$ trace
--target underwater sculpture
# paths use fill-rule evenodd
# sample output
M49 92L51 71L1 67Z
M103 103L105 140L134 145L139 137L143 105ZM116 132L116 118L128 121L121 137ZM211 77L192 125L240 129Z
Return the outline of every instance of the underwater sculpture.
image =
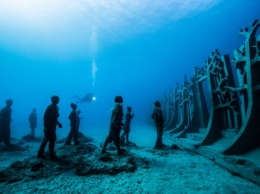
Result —
M245 43L238 49L234 51L233 63L236 71L232 72L232 66L228 55L221 55L217 49L207 58L203 67L195 67L191 85L192 105L191 114L179 108L177 113L174 112L175 122L171 125L176 126L186 118L188 126L178 130L174 128L168 129L164 129L169 131L168 135L179 145L192 150L213 160L232 171L241 175L255 182L260 185L260 176L257 170L260 166L260 160L259 156L260 148L260 131L259 129L260 123L259 115L260 109L260 37L259 32L260 20L258 19L253 22L249 28L242 29L239 34L245 36ZM184 94L185 82L178 93ZM184 118L178 118L180 114ZM176 109L177 104L174 104Z
M37 109L33 108L31 113L30 114L28 119L29 121L31 132L31 136L34 137L35 137L35 129L37 126L37 115L36 110Z
M164 126L164 119L162 115L161 103L159 101L155 101L154 103L154 107L153 112L151 116L151 117L154 121L156 127L157 133L157 137L155 145L155 148L158 149L165 147L165 146L162 141L163 132Z
M121 96L117 96L114 98L115 106L112 112L110 124L110 128L109 133L106 139L101 152L102 154L106 154L107 153L106 149L107 145L113 141L116 147L118 154L119 155L123 154L126 150L120 148L120 133L122 126L124 126L123 122L122 124L123 116L123 106L122 108L123 99Z
M10 141L10 137L11 131L10 127L11 123L11 117L12 111L11 107L13 104L13 100L9 99L7 100L6 101L6 105L0 112L0 142L1 144L2 140L7 147L12 145Z
M178 83L176 83L175 88L174 90L170 90L169 93L169 95L165 94L166 97L164 98L167 100L163 100L162 103L162 109L167 111L168 113L169 117L166 117L164 130L171 130L174 128L175 128L179 121L177 120L179 119L177 115L178 115L179 111L178 112L179 105L178 107L180 96L179 92L180 87Z
M165 119L165 127L163 128L167 129L170 129L175 126L171 126L171 123L173 123L172 119L176 118L174 116L174 101L175 93L173 89L171 87L169 90L169 93L165 93L165 94L162 99L161 101L163 106L162 107L163 112L163 116Z
M125 121L124 125L123 130L124 131L120 138L121 142L121 144L124 144L125 142L125 136L126 138L126 143L132 143L129 140L130 127L132 118L134 117L134 113L130 113L132 112L132 107L127 106L129 107L127 107L127 112L125 116Z
M50 159L57 159L54 149L55 149L56 135L56 126L59 126L57 127L62 128L62 124L58 121L59 113L59 109L57 105L58 105L59 101L60 100L58 96L52 96L51 98L51 102L52 102L46 109L45 113L44 114L44 138L42 142L38 151L37 158L45 158L44 151L44 150L48 142L49 144L49 149Z
M70 105L72 109L72 110L69 116L70 124L71 129L70 130L69 134L65 143L65 145L70 145L71 143L72 138L74 138L74 145L79 145L78 137L79 123L79 119L80 121L77 111L77 105L73 103L70 104L72 105Z
M175 110L174 114L176 118L171 120L172 124L174 122L177 122L173 125L176 126L172 129L168 128L171 124L169 124L167 128L171 130L171 133L176 133L181 131L187 128L192 117L193 111L193 94L192 89L191 89L193 84L192 81L188 81L185 75L184 79L183 84L180 88L178 86L178 90L176 87L176 99L174 104L175 106Z
M74 103L78 104L76 103L82 103L86 102L89 103L95 100L96 100L96 98L93 93L87 93L84 97L80 98L80 97L76 95L71 98L75 98L78 100Z
M36 108L33 108L32 111L29 116L28 121L29 121L30 133L22 137L23 140L29 142L38 142L42 141L42 138L38 137L35 136L35 130L37 127L37 117Z

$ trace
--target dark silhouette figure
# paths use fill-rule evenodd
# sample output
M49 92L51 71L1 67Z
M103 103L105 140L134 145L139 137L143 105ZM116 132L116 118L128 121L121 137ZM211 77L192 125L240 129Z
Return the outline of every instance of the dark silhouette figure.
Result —
M123 106L122 108L123 98L120 96L116 96L114 100L115 102L115 106L112 112L111 118L110 127L109 133L106 139L101 153L103 153L101 154L107 153L106 150L107 145L113 141L117 149L119 156L125 150L120 148L120 135L121 127L125 125L122 123L123 117Z
M124 128L124 132L121 136L121 140L123 143L126 135L126 142L129 143L130 143L129 139L130 127L131 121L134 116L134 114L131 114L132 110L132 108L128 106L127 108L127 112L125 116L125 121L124 126L123 130Z
M95 101L95 97L94 94L90 93L86 94L84 97L80 98L80 97L76 95L71 98L77 98L77 101L75 102L76 104L79 103L84 103L85 102L89 103L93 101L94 99Z
M30 114L28 119L29 121L31 132L31 136L35 137L35 129L37 126L37 115L35 107Z
M65 145L70 145L71 143L72 137L74 137L74 145L79 145L78 138L79 121L79 119L76 111L77 109L77 105L73 103L71 103L71 106L72 110L69 116L70 124L70 128L71 126L70 132L65 143Z
M44 114L44 137L43 141L40 146L37 157L40 158L44 158L44 150L48 142L49 142L49 146L50 158L52 159L56 159L56 156L54 151L56 138L56 126L58 125L59 128L62 128L62 124L58 121L59 113L58 107L57 105L59 102L59 97L57 96L52 96L51 98L52 104L48 106Z
M6 147L7 146L11 146L10 140L11 128L10 130L11 120L11 115L12 111L11 107L13 103L14 102L10 99L6 100L6 106L1 110L0 115L0 144L3 140Z
M80 116L81 111L79 110L76 111L77 115L77 130L79 134L80 121L82 118Z
M162 111L160 102L159 101L155 101L154 106L155 104L154 110L153 108L152 118L154 121L156 126L157 132L157 137L155 145L156 150L157 149L161 148L165 146L162 142L162 138L164 125L164 119L162 115Z

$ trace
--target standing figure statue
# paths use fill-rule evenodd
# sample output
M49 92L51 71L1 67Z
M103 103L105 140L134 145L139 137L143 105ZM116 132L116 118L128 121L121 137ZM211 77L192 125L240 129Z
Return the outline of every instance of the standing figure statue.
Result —
M44 114L44 137L43 141L40 146L37 157L40 158L44 158L44 150L48 142L49 142L49 150L50 158L53 159L57 159L54 149L55 149L56 133L56 126L58 125L59 128L62 128L62 124L58 121L59 114L59 110L57 104L58 104L60 99L59 98L58 96L52 96L51 99L52 103L47 108Z
M74 145L79 145L78 138L79 121L77 111L76 113L77 107L77 105L73 103L71 103L71 106L72 110L69 116L70 124L70 128L71 126L70 132L65 143L65 145L69 145L71 144L72 136L74 139Z
M155 123L155 124L157 131L157 137L155 145L156 150L157 149L159 149L166 146L162 143L162 138L164 126L164 119L162 115L162 111L160 102L159 101L155 101L154 106L155 104L155 106L153 110L152 116L151 116Z
M80 122L81 118L82 119L80 116L81 110L78 110L76 111L77 115L77 130L79 134Z
M117 149L117 151L119 155L123 153L125 150L120 148L120 133L122 126L124 126L123 122L122 124L123 116L123 106L122 108L123 98L120 96L116 96L114 100L115 104L115 106L112 112L111 118L110 127L109 133L106 139L101 153L103 154L107 153L106 150L107 145L113 141Z
M121 142L125 143L124 142L125 138L126 135L126 143L132 143L129 140L130 127L131 121L134 116L134 113L132 114L131 115L132 109L133 108L128 106L127 108L127 112L125 116L125 121L124 126L123 130L124 128L124 132L121 136Z
M13 145L10 142L10 137L11 131L10 127L12 119L11 120L11 115L12 111L11 107L13 104L13 100L10 99L6 100L6 106L1 110L0 115L0 144L3 140L6 147Z
M37 109L33 108L31 114L30 112L29 118L28 118L31 131L31 136L34 137L35 137L35 129L37 126L37 115L36 110Z

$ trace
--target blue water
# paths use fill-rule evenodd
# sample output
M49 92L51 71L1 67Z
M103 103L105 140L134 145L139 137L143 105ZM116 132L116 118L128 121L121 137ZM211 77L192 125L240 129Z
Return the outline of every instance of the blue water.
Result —
M222 54L229 54L232 58L234 50L243 44L244 38L237 35L241 28L248 27L251 22L260 17L259 12L260 0L182 0L166 0L162 1L150 0L129 1L125 0L108 0L98 1L88 0L84 1L78 0L37 0L0 0L0 107L5 106L5 100L9 98L14 100L13 108L12 135L21 135L29 132L28 116L32 108L36 108L38 115L38 133L41 134L42 122L42 117L52 95L59 95L61 99L59 104L60 112L60 120L65 128L64 133L68 133L69 125L68 116L71 110L69 103L76 101L71 96L76 95L83 96L89 92L93 92L98 100L89 104L79 104L79 108L82 112L82 128L89 130L107 130L114 96L122 95L124 99L124 108L131 105L136 116L133 120L133 125L153 125L150 117L154 101L161 98L165 91L174 86L176 82L182 83L185 74L189 80L193 72L193 66L203 66L206 58L214 49L218 48Z

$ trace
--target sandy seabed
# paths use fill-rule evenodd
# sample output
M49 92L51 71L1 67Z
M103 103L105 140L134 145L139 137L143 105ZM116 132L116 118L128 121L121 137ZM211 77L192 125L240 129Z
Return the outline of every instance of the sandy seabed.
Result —
M134 172L123 172L116 175L101 175L77 176L72 170L53 177L30 181L27 180L13 183L0 183L0 194L6 194L17 193L21 194L26 193L50 193L57 194L78 193L83 194L88 193L99 194L110 194L119 193L130 194L134 193L141 194L157 193L163 194L186 193L211 193L228 194L237 193L260 194L260 187L257 185L245 179L235 175L208 159L187 150L179 149L153 150L156 135L155 130L149 127L142 127L132 130L130 136L131 140L137 144L138 148L125 148L130 152L144 158L149 161L149 168L139 168ZM40 143L28 143L30 150L21 152L9 152L0 153L0 168L3 169L7 167L15 161L22 160L36 155ZM82 132L87 136L94 138L94 143L101 151L100 145L104 140L107 134L95 131L95 133ZM164 143L170 146L173 142L164 138Z

